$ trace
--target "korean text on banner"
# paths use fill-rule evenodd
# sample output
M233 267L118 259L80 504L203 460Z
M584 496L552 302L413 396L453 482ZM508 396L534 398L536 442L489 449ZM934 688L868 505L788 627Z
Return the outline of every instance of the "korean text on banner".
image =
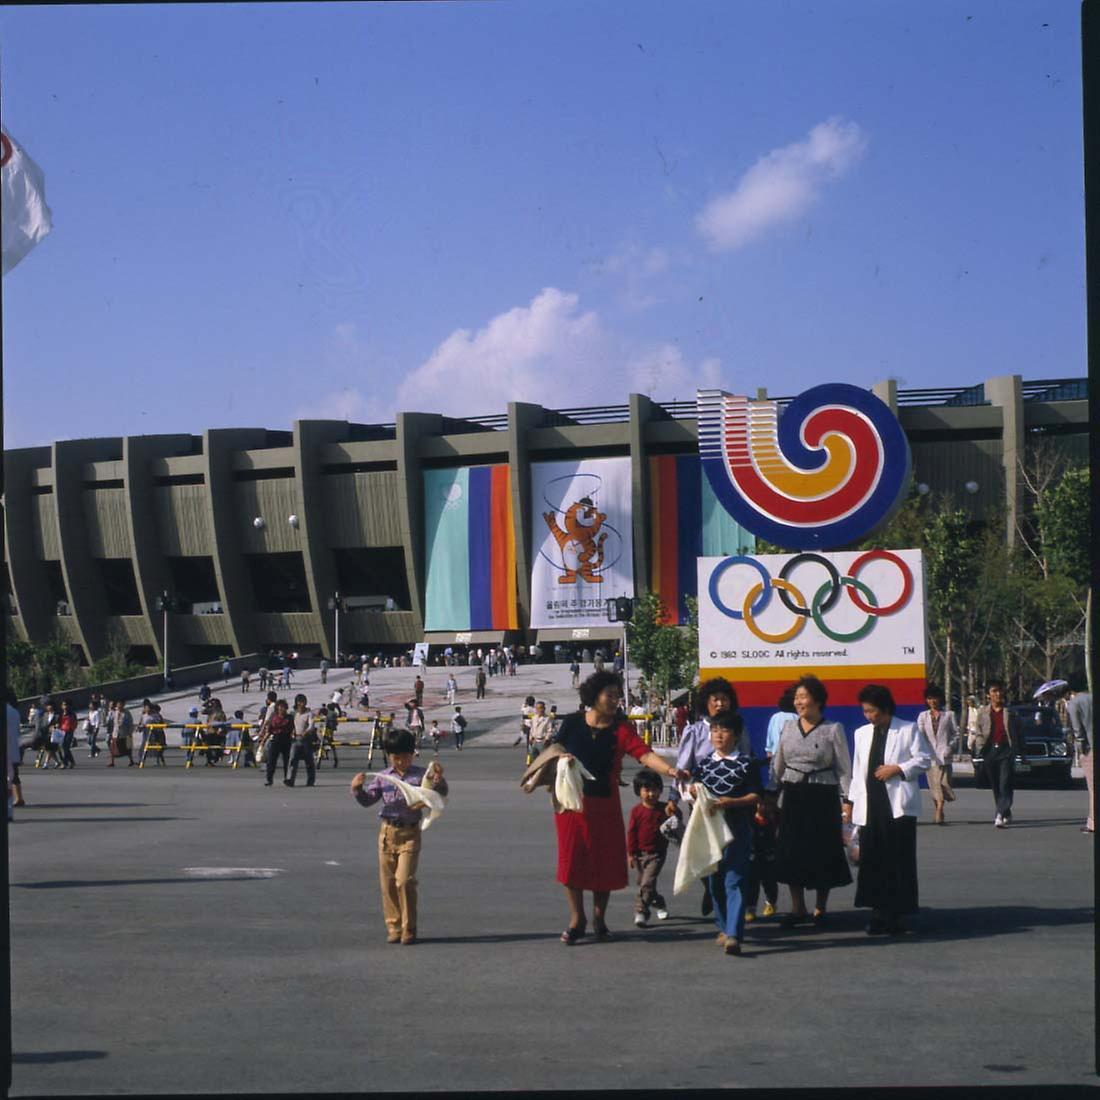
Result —
M52 216L45 200L44 176L40 168L6 130L0 130L0 237L2 241L2 273L8 274L52 228Z
M532 550L531 627L536 628L606 626L606 599L634 595L631 501L631 470L629 457L532 464Z

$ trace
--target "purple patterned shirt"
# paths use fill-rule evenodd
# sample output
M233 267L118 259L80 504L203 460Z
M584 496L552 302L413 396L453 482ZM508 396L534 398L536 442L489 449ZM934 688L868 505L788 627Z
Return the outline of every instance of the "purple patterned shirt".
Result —
M419 809L410 810L401 792L394 786L376 777L353 795L361 806L368 807L381 800L383 806L378 816L384 822L400 826L418 825L423 811ZM412 765L404 775L399 774L394 767L385 768L379 775L392 775L412 786L419 786L426 772L425 768ZM440 777L434 789L445 798L448 794L448 787L445 778Z

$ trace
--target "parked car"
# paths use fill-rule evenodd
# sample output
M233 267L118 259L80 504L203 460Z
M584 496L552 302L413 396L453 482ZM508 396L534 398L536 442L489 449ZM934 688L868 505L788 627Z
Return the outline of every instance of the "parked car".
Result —
M1073 750L1067 739L1067 732L1060 724L1057 713L1052 708L1029 704L1009 706L1008 711L1015 716L1021 727L1024 753L1015 757L1013 774L1017 777L1050 782L1065 786L1073 785L1072 772ZM982 758L976 756L973 761L975 786L989 788L989 781Z

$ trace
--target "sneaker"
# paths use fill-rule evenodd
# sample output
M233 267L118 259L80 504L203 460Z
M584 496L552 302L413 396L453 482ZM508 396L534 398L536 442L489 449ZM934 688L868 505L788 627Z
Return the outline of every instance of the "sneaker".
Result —
M656 911L656 915L659 920L667 920L669 916L668 910L664 908L658 908Z
M744 917L745 923L749 923L754 922L756 918L755 911L752 909L746 909Z
M1011 823L1011 819L1010 815L1006 815L1002 817L1002 821L1001 828L1007 828Z
M645 927L647 923L647 919L645 915L641 913L636 913L634 916L634 924L638 927Z
M1004 821L1002 816L999 812L995 817L994 823L995 827L1000 828L1004 828Z
M766 902L762 912L762 917L766 918L774 916L776 912L775 907L770 902Z

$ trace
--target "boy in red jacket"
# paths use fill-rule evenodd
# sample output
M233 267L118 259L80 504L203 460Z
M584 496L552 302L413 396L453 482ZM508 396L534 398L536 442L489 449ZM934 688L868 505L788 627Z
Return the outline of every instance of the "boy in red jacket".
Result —
M627 832L627 850L631 867L637 870L639 889L635 905L634 924L639 927L645 927L653 907L659 920L668 919L667 903L657 890L657 879L666 859L669 839L661 832L661 825L670 818L682 819L679 809L671 802L662 801L663 781L657 773L649 769L642 769L635 776L633 785L640 802L632 809Z

